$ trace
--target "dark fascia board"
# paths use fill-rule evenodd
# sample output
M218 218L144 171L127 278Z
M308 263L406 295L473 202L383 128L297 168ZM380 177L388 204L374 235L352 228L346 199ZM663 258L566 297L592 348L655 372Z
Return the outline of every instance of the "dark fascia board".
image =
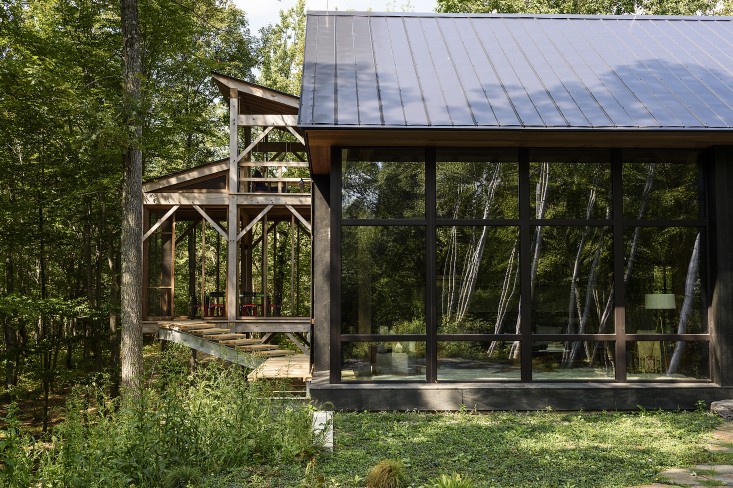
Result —
M307 15L316 16L339 16L362 17L430 17L479 18L525 18L548 19L576 19L599 20L609 19L628 20L669 20L682 21L686 20L705 21L733 21L733 16L690 16L668 15L636 15L632 14L622 15L599 15L577 14L513 14L491 13L446 13L424 12L378 12L356 11L309 11Z
M227 99L229 98L229 88L235 88L240 92L249 95L265 97L268 101L279 103L288 107L298 108L300 98L294 95L240 79L214 71L211 71L212 81L216 84L223 96Z

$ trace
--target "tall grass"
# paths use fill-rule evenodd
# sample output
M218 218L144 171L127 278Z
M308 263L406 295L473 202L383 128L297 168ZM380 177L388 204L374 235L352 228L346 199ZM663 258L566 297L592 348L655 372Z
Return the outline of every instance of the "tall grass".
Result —
M119 402L106 396L101 388L88 387L76 389L68 400L65 419L54 431L50 447L42 451L34 477L45 486L95 487L138 486L185 486L189 483L197 485L211 474L221 475L246 466L277 465L288 463L313 455L318 448L318 441L312 434L312 412L307 404L272 399L272 387L264 382L248 383L243 373L235 368L226 369L210 365L192 374L186 374L174 365L159 368L150 387L132 401Z

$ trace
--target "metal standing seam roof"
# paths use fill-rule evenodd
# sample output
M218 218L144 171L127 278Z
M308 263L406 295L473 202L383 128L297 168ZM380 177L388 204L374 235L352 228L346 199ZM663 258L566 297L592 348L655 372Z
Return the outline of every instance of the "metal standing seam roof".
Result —
M309 12L307 19L305 55L298 125L304 128L386 127L391 128L512 128L729 129L733 127L733 17L572 16L374 13L370 12Z

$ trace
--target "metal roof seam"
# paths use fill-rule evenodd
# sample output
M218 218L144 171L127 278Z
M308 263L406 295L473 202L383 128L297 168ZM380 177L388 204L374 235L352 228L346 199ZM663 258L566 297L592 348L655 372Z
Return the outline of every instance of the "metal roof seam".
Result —
M460 45L467 61L471 65L471 69L474 75L474 79L477 81L484 96L486 102L497 125L501 125L501 123L485 87L481 82L481 78L477 70L476 65L470 55L470 51L466 43L464 33L454 21L452 25L455 30L457 35L460 40ZM472 114L476 121L476 125L483 125L476 117L472 107ZM468 95L465 95L468 103L472 106L472 105L468 99ZM451 45L446 44L449 50Z
M568 119L560 108L557 102L548 88L543 79L537 71L534 63L529 58L525 50L520 43L519 43L511 29L507 29L509 34L517 45L519 50L530 68L535 75L537 79L555 108L555 109L565 122L566 126L571 126L571 125Z
M430 112L427 109L427 104L425 101L425 97L420 78L420 74L414 63L415 58L409 36L406 29L404 17L401 17L401 22L404 27L405 35L405 40L407 44L407 47L410 52L410 57L413 62L413 66L418 89L422 103L422 107L425 113L427 124L429 127L431 124ZM402 103L403 115L404 113L405 126L408 126L408 120L407 113L405 109L403 90L403 88L400 84L400 96Z
M587 128L630 130L730 130L733 126L733 18L582 16L391 14L329 13L308 16L299 119L301 127L387 127L491 129L506 128L581 130Z
M457 80L462 92L464 100L475 126L478 125L478 121L475 115L469 99L466 93L466 91L460 76L456 69L455 62L451 55L448 43L447 43L444 32L439 23L437 23L437 27L444 45L448 54L449 58L451 62L450 64L453 69L453 71L456 75ZM448 110L450 114L450 106L447 106Z
M590 127L599 126L614 126L614 122L612 119L593 95L573 66L564 56L562 51L558 47L554 40L547 36L545 46L539 44L534 33L525 27L523 27L528 37L535 46L537 50L541 54L561 85L587 122ZM567 69L573 73L574 78L566 82L563 76L560 75L559 71L561 67L557 64L550 61L547 57L545 50L556 53L562 61ZM590 114L585 111L592 112L594 108L606 118L607 124L598 124L591 120ZM583 91L590 97L594 104L584 109L580 101ZM579 93L575 94L568 86L570 82L576 82L580 88ZM544 30L540 22L540 29Z
M609 31L616 39L617 43L611 43L612 49L616 49L617 46L624 46L624 52L632 52L636 60L636 64L643 67L646 72L654 79L661 84L662 87L687 109L698 122L702 123L696 115L690 111L689 107L672 91L662 76L650 67L648 63L637 53L640 48L634 49L627 43L627 37L619 35L614 28ZM648 92L657 103L665 107L672 117L678 121L678 126L689 126L689 117L682 118L682 114L673 110L669 105L669 100L664 100L664 94L660 91L655 91L652 87L660 85L649 83L640 75L637 77L638 83L637 87ZM636 28L636 22L631 26ZM657 119L651 111L653 118ZM644 46L639 41L639 46Z
M665 82L670 93L678 99L681 104L685 105L690 112L695 116L702 126L709 127L710 123L706 122L706 118L701 117L703 107L721 122L725 123L702 98L700 93L694 90L673 70L673 66L668 63L660 66L670 74L672 78L669 82ZM639 28L647 42L638 43L652 56L654 53L650 46L655 44L668 54L674 61L674 65L682 64L677 54L666 48L663 44L658 42L647 30L647 26L642 23ZM687 97L682 97L679 90L673 89L672 84L683 87L683 90L693 99L697 99L703 106L696 110L694 106L686 101ZM654 59L654 62L659 63L658 59Z

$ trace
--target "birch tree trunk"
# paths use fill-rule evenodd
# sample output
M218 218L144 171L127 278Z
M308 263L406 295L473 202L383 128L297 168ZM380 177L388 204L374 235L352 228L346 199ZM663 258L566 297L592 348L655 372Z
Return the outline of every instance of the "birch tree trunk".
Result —
M639 210L636 220L641 220L645 214L649 196L652 191L655 173L655 164L650 164ZM628 286L636 256L636 252L641 228L636 226L633 236L626 265L624 276L624 284ZM613 310L615 293L612 288L605 306L599 326L599 333L604 333L609 319ZM600 343L598 343L594 351L591 363L595 360L595 357L599 349Z
M694 289L698 273L699 260L700 235L698 232L693 248L688 268L685 284L685 294L679 320L677 333L682 334L686 333L688 320L692 312L692 307L694 296ZM666 375L676 374L679 368L685 345L685 341L677 341L675 349L673 354Z
M535 198L536 218L540 219L544 218L549 190L549 163L541 163L540 170L540 177L535 192ZM541 250L543 227L538 225L536 227L532 244L532 258L530 280L530 293L529 302L531 302L533 296L540 253ZM509 355L511 359L519 359L520 341L514 341L511 347ZM515 331L516 335L521 333L521 299L520 301Z
M123 73L124 119L129 139L123 155L123 215L121 233L121 325L122 329L121 352L121 378L123 387L127 388L135 394L141 385L142 371L142 261L142 153L140 147L140 141L142 134L142 124L140 111L142 66L141 49L138 25L138 0L122 0L121 11L124 68Z

